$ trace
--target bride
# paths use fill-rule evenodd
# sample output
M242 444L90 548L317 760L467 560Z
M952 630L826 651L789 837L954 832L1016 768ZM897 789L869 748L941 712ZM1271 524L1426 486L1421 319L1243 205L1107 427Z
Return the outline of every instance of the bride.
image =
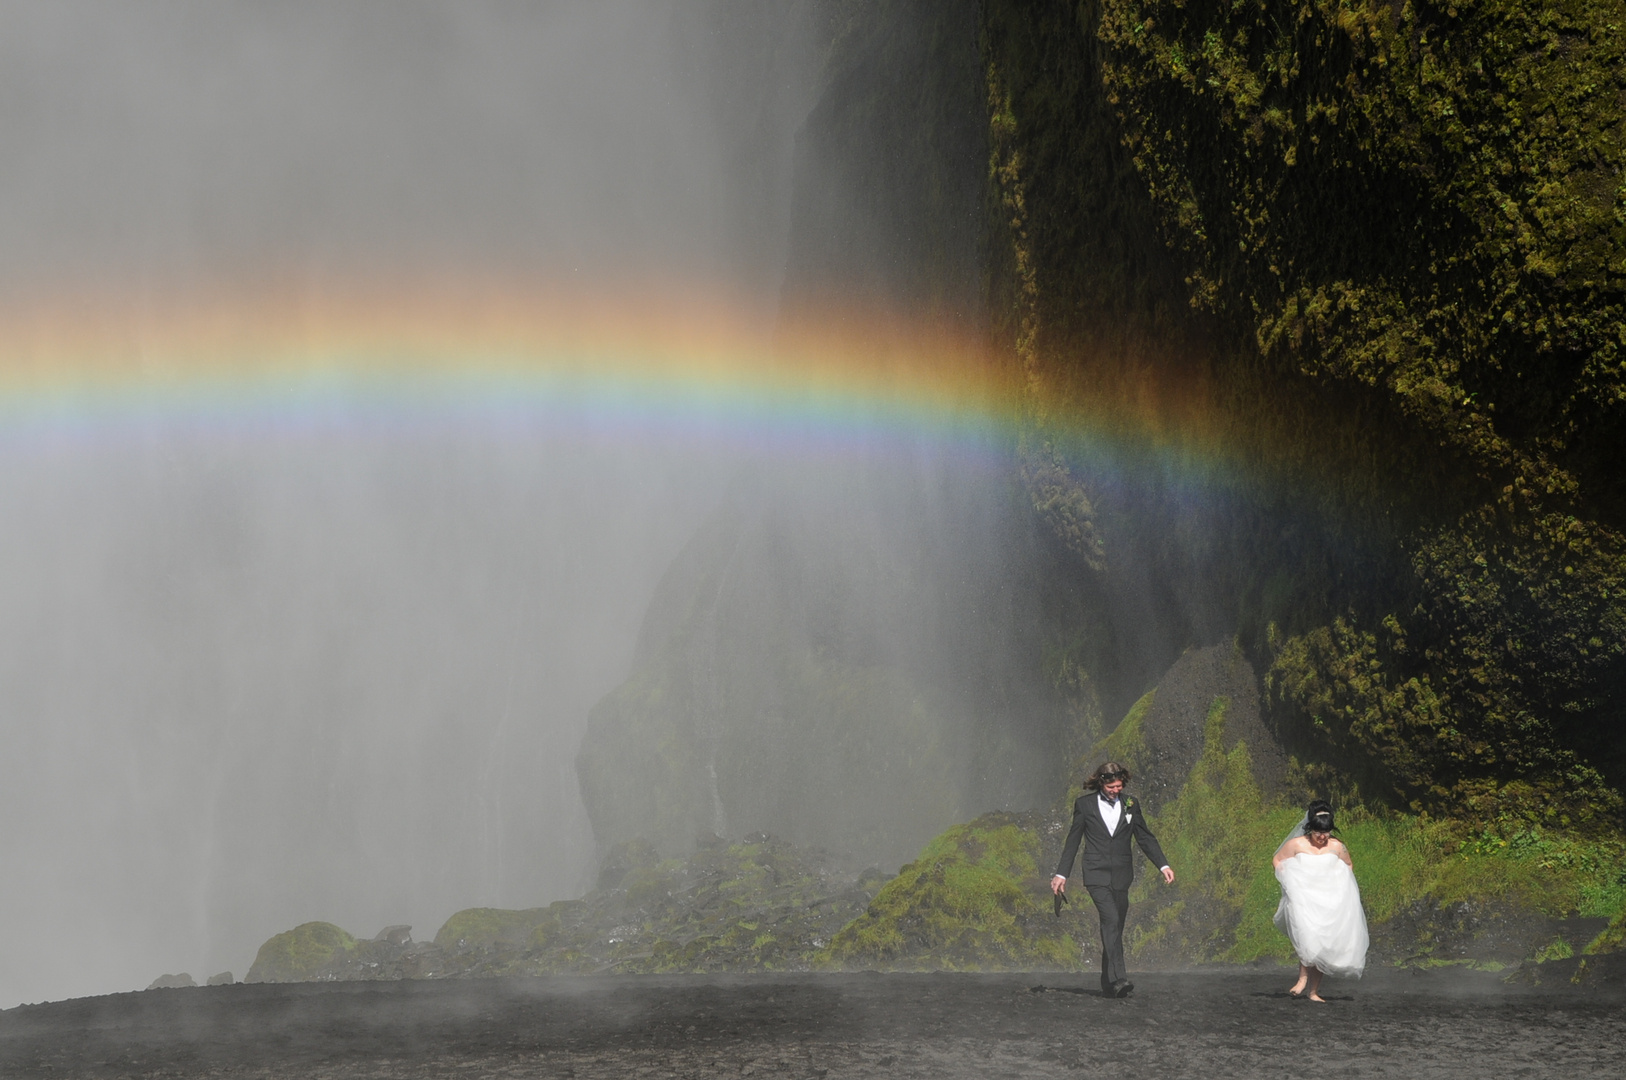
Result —
M1344 844L1330 835L1334 829L1332 808L1326 801L1311 802L1301 823L1274 854L1273 865L1283 893L1274 918L1275 925L1288 936L1300 960L1299 979L1289 992L1291 997L1323 1002L1318 992L1324 974L1359 978L1364 969L1369 936L1350 854Z

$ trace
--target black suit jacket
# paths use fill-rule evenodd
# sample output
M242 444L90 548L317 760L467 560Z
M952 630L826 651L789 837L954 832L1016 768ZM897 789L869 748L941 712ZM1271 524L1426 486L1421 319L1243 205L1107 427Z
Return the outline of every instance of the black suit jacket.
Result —
M1134 879L1131 836L1154 866L1160 868L1167 863L1159 844L1147 825L1138 802L1133 796L1123 795L1123 815L1115 832L1109 835L1100 813L1097 793L1088 792L1075 802L1072 825L1056 874L1063 877L1069 876L1081 842L1086 840L1082 862L1082 875L1085 886L1107 886L1117 889L1127 889Z

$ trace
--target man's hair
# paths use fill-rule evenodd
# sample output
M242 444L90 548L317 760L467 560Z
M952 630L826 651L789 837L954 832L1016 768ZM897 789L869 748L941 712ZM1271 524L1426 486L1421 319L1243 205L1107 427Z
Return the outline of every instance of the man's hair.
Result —
M1104 784L1114 780L1120 780L1126 783L1132 778L1129 769L1120 763L1109 761L1098 766L1085 782L1085 789L1091 791L1099 791Z
M1331 804L1324 800L1314 800L1307 806L1305 828L1306 832L1330 833L1336 829Z

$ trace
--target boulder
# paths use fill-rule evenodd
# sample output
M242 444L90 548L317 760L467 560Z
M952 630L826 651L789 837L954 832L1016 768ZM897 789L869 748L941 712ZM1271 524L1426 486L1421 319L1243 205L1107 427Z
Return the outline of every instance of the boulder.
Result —
M316 977L322 968L340 960L357 947L356 939L336 925L324 922L310 922L272 937L262 945L244 981L249 983L305 981Z
M232 972L228 970L209 977L206 984L208 986L232 985L236 982Z
M157 989L195 987L197 985L193 979L188 973L183 972L178 974L163 974L153 981L147 988L148 990Z
M434 940L436 946L443 949L478 948L491 949L501 946L519 947L529 942L534 932L552 918L548 908L509 910L489 908L474 908L460 911L451 916L438 932Z

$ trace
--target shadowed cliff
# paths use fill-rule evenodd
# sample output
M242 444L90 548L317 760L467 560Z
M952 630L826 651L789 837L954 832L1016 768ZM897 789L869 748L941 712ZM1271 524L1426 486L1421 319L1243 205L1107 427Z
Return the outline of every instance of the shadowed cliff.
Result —
M1022 807L1045 801L1063 777L1055 749L1092 727L1093 701L1069 699L1044 679L1041 644L1030 619L1049 555L1013 489L998 471L950 461L895 456L865 461L772 468L743 481L667 574L646 620L633 676L595 708L577 761L585 801L601 844L643 837L678 854L699 836L757 829L896 866L942 827L990 807Z

